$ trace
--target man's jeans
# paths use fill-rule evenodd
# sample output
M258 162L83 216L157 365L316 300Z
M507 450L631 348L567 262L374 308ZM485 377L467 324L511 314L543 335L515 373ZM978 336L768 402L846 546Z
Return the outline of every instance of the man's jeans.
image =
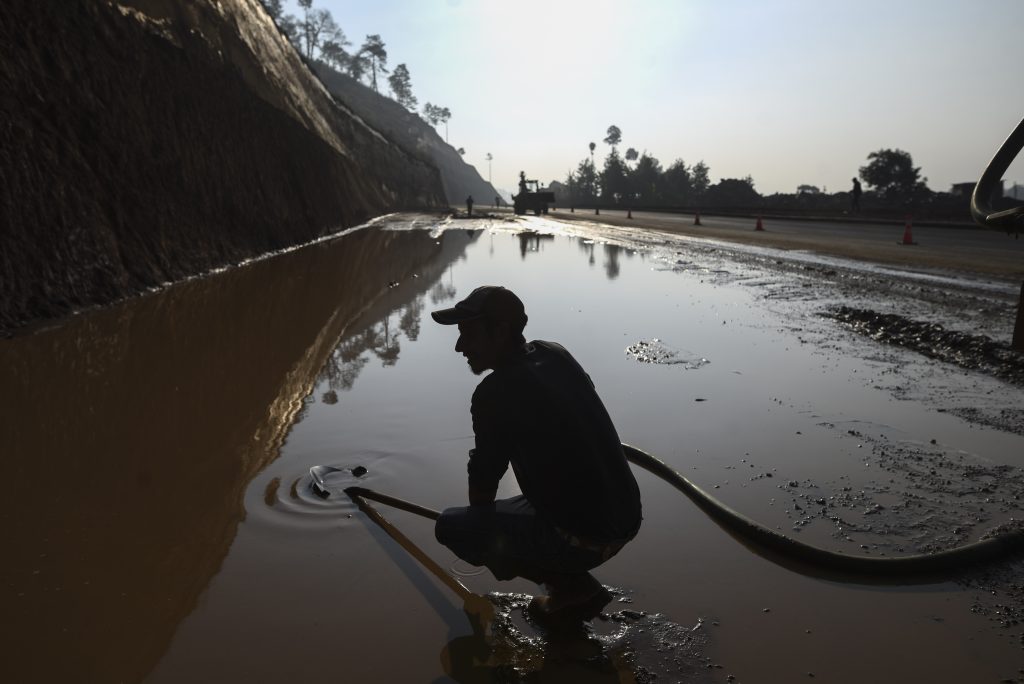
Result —
M521 576L539 583L554 575L583 574L606 560L601 552L572 545L552 526L542 520L525 496L521 495L510 499L498 500L491 504L445 509L435 524L435 537L463 560L476 566L487 566L498 580L506 580Z

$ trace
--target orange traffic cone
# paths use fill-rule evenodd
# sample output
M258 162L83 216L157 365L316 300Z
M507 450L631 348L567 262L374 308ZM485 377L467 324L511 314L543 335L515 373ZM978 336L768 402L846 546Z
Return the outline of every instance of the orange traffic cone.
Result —
M764 231L765 229L764 230L762 219L760 215L757 217L756 228L755 226L755 231Z
M698 211L697 210L694 221L694 225L698 225L698 226L702 225L700 218L700 212Z
M916 245L917 243L913 241L912 234L912 217L907 214L905 221L905 229L902 241L896 244L907 245Z
M633 218L632 216L631 209L627 209L627 217L628 219L632 219Z

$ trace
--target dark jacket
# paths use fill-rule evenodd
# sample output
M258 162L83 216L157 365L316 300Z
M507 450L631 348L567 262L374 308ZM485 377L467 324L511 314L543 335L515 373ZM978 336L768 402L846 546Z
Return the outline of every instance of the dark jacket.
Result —
M636 534L642 517L639 489L623 453L617 432L587 373L563 347L553 342L536 341L526 344L514 362L493 371L478 386L472 398L472 413L476 444L468 465L470 486L493 490L511 463L521 490L543 519L571 534L596 543L628 540Z

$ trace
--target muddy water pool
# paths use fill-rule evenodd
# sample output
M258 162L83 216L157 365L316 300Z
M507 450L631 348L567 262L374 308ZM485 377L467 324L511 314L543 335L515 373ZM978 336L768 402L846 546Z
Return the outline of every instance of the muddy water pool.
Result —
M478 379L454 351L455 331L432 323L428 311L449 305L482 283L506 284L522 297L530 317L526 335L563 343L590 373L624 440L651 452L741 512L802 540L847 553L898 555L954 547L1021 513L1017 504L1024 437L962 418L964 406L990 412L1021 405L1021 388L861 338L819 314L837 291L768 257L744 260L683 238L651 240L541 220L449 222L397 215L342 237L186 283L0 345L7 487L3 526L13 553L2 569L7 657L17 681L277 681L311 677L347 682L517 681L734 681L994 681L1018 677L1024 660L1015 602L1020 567L910 584L847 582L786 568L736 542L661 480L639 472L646 521L637 539L595 574L618 596L592 633L565 642L544 637L516 608L536 586L470 573L434 541L430 523L406 513L381 509L412 541L479 593L497 592L511 622L489 640L475 636L460 602L340 493L322 500L310 493L308 469L316 464L368 468L358 484L439 509L464 502L466 451L473 445L468 401ZM510 473L498 494L519 493ZM357 479L341 473L338 487Z

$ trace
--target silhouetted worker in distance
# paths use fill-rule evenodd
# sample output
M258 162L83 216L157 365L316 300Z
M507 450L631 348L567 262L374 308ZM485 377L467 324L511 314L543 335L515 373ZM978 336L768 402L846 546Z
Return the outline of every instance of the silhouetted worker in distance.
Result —
M495 196L495 207L501 208L501 200L500 196Z
M596 614L611 598L589 571L611 558L638 533L642 517L639 489L625 458L617 432L587 373L560 344L543 341L526 342L523 331L528 319L521 300L510 290L497 286L480 286L452 308L432 312L433 320L444 325L458 325L459 337L454 349L465 356L473 374L491 371L475 389L470 403L476 447L468 452L468 506L445 509L435 524L436 539L472 565L488 567L499 581L519 576L546 586L548 596L535 597L530 608L543 614ZM497 485L510 464L523 495L496 501Z
M519 189L519 194L521 195L528 192L528 188L526 179L524 171L521 171L518 185Z
M860 213L860 199L862 192L861 184L855 176L852 180L853 184L851 195L851 213Z
M472 210L474 202L472 195L471 195L466 198L467 211L467 215L470 216L472 215Z

